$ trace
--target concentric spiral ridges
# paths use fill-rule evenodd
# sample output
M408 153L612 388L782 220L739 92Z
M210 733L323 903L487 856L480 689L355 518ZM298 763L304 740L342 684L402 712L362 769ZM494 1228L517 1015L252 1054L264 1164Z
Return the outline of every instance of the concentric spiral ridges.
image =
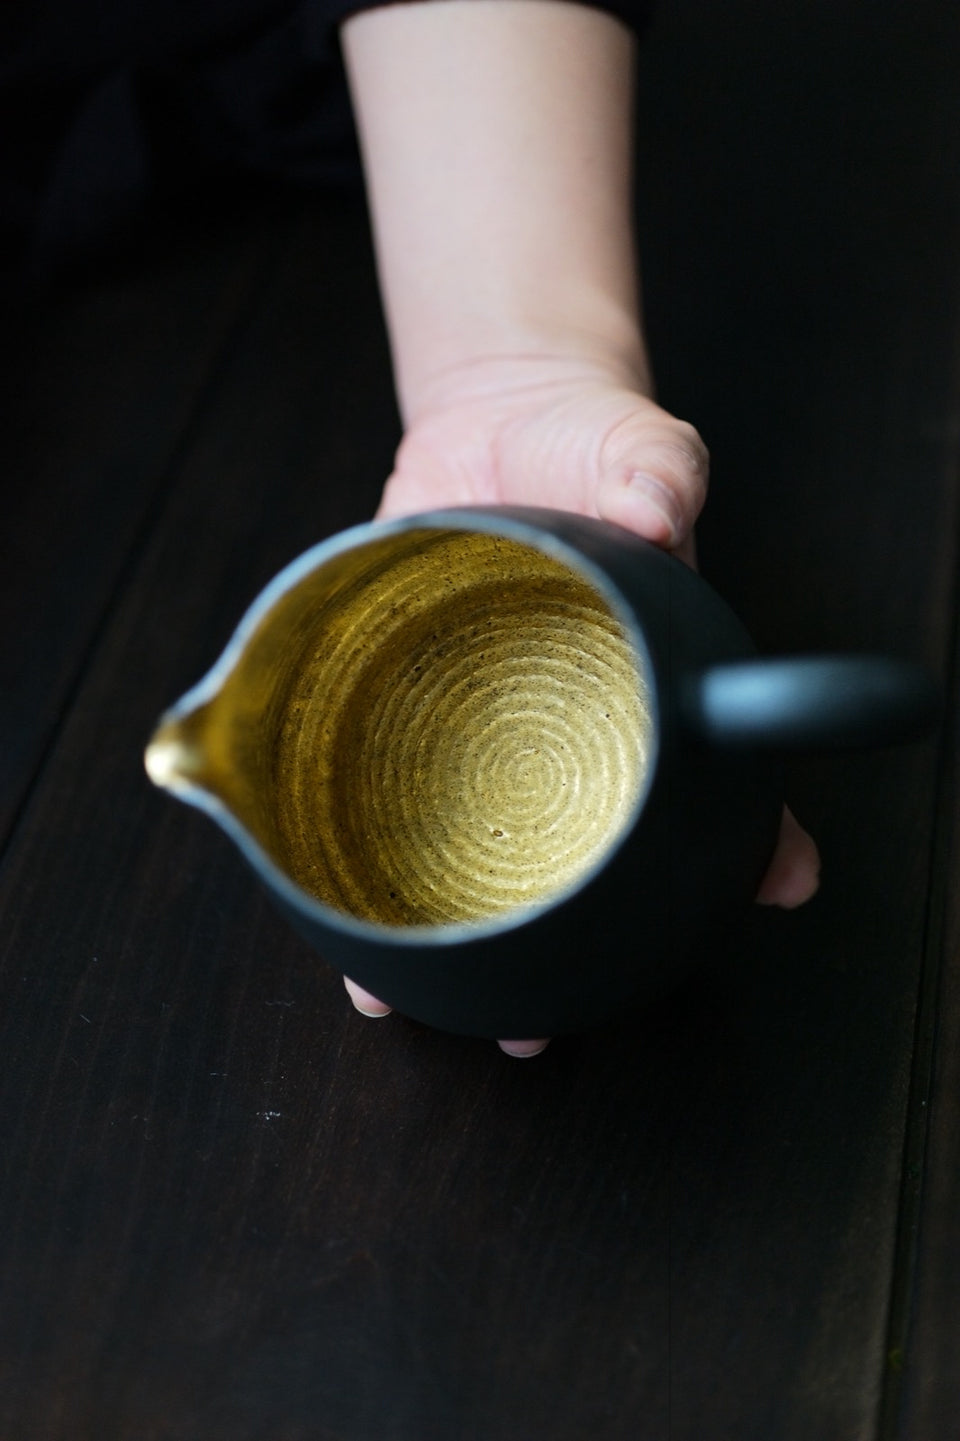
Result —
M483 533L444 531L402 535L396 556L341 591L319 618L316 649L291 693L277 777L285 792L287 860L299 882L328 903L360 917L391 925L477 923L541 902L573 885L620 836L631 815L645 769L649 727L638 657L602 596L579 573L531 547Z

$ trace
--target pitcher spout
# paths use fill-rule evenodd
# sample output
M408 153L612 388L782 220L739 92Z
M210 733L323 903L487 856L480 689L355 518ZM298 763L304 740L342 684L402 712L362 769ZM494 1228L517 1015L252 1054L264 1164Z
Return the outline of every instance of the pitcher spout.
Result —
M259 862L250 851L260 849L282 868L284 847L280 815L270 777L276 743L274 730L262 715L271 709L261 687L253 684L244 666L234 667L225 679L215 670L162 716L143 753L147 777L158 787L210 815L258 866Z
M176 794L185 788L204 784L206 765L205 749L194 725L188 725L192 717L163 718L146 747L144 758L145 767L150 780L158 787Z

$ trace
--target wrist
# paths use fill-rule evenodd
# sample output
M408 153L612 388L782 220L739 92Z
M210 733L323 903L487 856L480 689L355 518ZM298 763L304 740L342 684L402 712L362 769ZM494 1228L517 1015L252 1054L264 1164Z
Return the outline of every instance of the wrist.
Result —
M653 396L653 384L640 326L624 324L620 333L600 331L596 326L537 324L519 319L509 324L480 326L469 338L461 332L452 343L421 346L410 337L394 358L402 419L407 427L426 414L435 413L465 401L494 396L514 395L534 389L560 392L569 386L579 389L596 384Z

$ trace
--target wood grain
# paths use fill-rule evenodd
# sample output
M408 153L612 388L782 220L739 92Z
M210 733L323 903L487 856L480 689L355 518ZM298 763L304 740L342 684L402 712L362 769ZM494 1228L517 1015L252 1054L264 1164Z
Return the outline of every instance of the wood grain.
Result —
M148 788L139 754L157 713L205 670L257 589L294 553L371 512L398 434L364 213L356 203L330 200L263 217L236 239L189 236L188 261L66 298L37 349L56 400L83 359L81 388L3 455L22 483L34 646L51 664L34 678L42 738L17 719L19 821L0 867L0 1295L0 1433L32 1441L514 1441L862 1440L938 1441L954 1403L957 954L955 889L937 801L954 735L913 748L795 765L790 796L824 849L821 897L794 916L759 910L718 944L693 982L656 1009L517 1063L490 1046L352 1012L338 978L292 936L213 827ZM953 676L957 495L955 23L943 4L860 6L736 6L732 19L694 1L664 9L644 61L640 125L648 300L666 401L704 424L717 475L703 534L704 566L768 649L890 646ZM930 1131L920 1105L917 1011L929 985L931 883L949 909ZM903 1165L921 1141L928 1156L921 1245L908 1244ZM92 455L89 503L70 510L60 476ZM63 586L33 575L47 538L66 567ZM2 611L2 641L19 655L21 621ZM109 511L128 474L135 497L120 519ZM643 944L611 929L596 946Z

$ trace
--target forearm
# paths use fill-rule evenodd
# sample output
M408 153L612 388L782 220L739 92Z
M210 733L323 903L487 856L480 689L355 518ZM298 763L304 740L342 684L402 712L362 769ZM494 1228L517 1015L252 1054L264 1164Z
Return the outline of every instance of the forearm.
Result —
M408 422L458 370L480 358L535 354L597 360L644 384L647 378L639 325L631 209L633 38L620 22L598 10L560 0L424 0L362 12L344 25L344 49L361 139L401 409Z

